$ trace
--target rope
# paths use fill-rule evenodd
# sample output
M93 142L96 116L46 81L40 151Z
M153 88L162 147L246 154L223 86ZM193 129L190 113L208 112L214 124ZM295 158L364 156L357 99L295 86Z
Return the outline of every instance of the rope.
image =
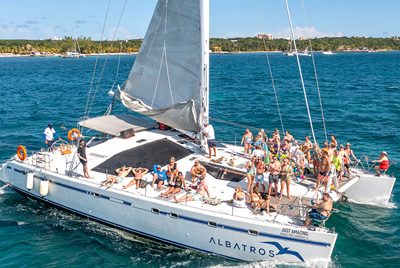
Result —
M119 73L120 62L121 56L122 46L122 42L120 42L120 50L119 54L120 53L118 61L117 70L116 76L113 84L111 89L112 91L114 87L118 77Z
M259 130L261 128L258 128L250 126L240 124L227 121L220 119L209 117L210 120L212 120L223 123L230 125L236 126L238 127L251 129L255 130ZM275 131L269 131L265 130L265 132L273 133Z
M296 54L296 57L299 69L299 72L301 80L306 105L309 119L312 133L313 137L314 143L316 143L316 140L312 122L310 111L309 107L308 102L306 91L303 78L301 67L299 58L296 44L295 39L292 23L290 15L290 13L287 0L285 0L288 17L289 22L292 36L293 41Z
M321 98L319 85L317 73L316 68L313 51L311 41L310 37L309 39L308 37L310 48L313 64L315 76L317 88L319 99L321 111L322 118L324 130L325 136L325 141L328 141L326 127L325 123L323 110ZM308 29L308 24L305 9L304 5L304 1L302 0L302 4L303 10L304 15L307 29Z
M277 95L273 77L271 67L267 50L265 40L263 34L264 33L263 31L259 13L259 10L257 5L257 1L255 0L255 4L257 12L258 19L261 33L265 52L267 59L269 70L271 78L271 82L273 87L276 101L279 115L280 120L282 129L282 133L285 133L282 119L280 109Z
M108 53L102 69L99 79L97 84L96 89L92 98L92 99L87 115L87 117L88 119L96 94L99 87L102 76L104 72L107 61L108 61L109 53ZM124 10L126 6L127 0L125 0L125 2L119 18L116 28L114 32L113 39L112 37L111 43L108 50L109 52L113 44L113 42L117 33Z
M85 121L87 112L92 89L95 75L98 61L99 54L98 56L97 54L96 59L93 73L90 87L88 97L84 114L83 118ZM103 37L106 23L108 15L109 9L110 4L111 0L109 0L108 4L105 18L102 31L98 49L98 53L100 52L101 44ZM82 129L79 131L83 132L84 127L82 125Z

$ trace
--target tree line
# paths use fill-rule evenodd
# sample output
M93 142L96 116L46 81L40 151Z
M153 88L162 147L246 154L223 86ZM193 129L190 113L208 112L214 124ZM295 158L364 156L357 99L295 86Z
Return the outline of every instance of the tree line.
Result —
M0 53L29 54L34 52L49 53L57 53L61 54L75 49L75 45L79 51L84 54L101 53L131 53L138 52L143 39L139 39L111 41L95 41L85 37L79 37L76 42L73 37L66 36L61 40L54 40L50 39L42 40L0 40ZM324 38L315 38L310 40L314 51L319 51L330 50L334 51L347 50L361 50L365 49L380 50L400 50L400 41L392 38L376 38L354 37L328 37ZM290 50L290 41L285 39L262 40L256 37L249 37L245 38L210 38L210 49L215 52L221 51L232 52L280 51ZM296 40L296 45L299 50L303 50L309 46L309 40Z

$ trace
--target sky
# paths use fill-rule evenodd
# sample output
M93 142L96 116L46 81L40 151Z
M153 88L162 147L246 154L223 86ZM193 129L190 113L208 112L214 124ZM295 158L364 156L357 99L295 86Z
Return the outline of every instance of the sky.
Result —
M16 0L0 0L0 39L53 39L68 36L81 36L90 37L95 40L100 40L109 0L73 0L65 1L43 0L38 1ZM296 37L335 37L348 36L383 37L400 36L400 0L350 0L304 0L307 23L302 8L302 0L288 0L289 6ZM278 38L290 37L288 17L284 0L210 0L210 37L230 38L235 37L252 37L262 32L269 33ZM157 0L127 0L126 7L115 39L126 39L143 38L156 4ZM108 16L103 39L112 40L125 0L111 0ZM260 15L260 24L257 13L257 9Z

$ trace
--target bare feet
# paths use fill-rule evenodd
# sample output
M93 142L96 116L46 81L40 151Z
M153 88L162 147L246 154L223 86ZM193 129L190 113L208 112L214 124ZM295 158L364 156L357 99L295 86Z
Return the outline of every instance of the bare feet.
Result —
M211 156L206 157L209 159L211 159Z
M105 183L100 184L103 186L104 186L107 184Z
M164 197L164 193L161 193L161 197L163 198Z
M113 187L112 186L112 184L108 185L109 188Z
M216 157L218 155L215 154L212 156Z
M88 177L88 179L94 179L94 177Z
M127 189L127 187L123 185L123 188L126 189Z
M300 227L303 228L307 228L309 227L303 226Z
M176 196L174 196L174 200L177 204L179 202Z
M291 197L289 196L286 197L289 199L291 199Z

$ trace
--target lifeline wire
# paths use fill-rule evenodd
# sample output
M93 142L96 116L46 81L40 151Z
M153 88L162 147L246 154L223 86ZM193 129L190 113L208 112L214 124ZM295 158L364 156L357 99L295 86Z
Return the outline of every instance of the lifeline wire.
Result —
M312 133L313 137L314 143L316 143L316 140L312 122L310 111L308 103L306 91L303 78L300 62L296 45L294 33L289 9L287 0L285 0L288 17L289 22L293 41L296 54L297 61L299 69L299 72L302 84L303 91L307 108L308 115L310 123Z
M328 141L327 136L326 126L325 124L324 115L321 98L319 85L317 73L316 68L313 51L310 37L309 40L310 49L312 57L313 64L315 76L317 88L319 99L321 111L322 119L324 128L325 138L326 138L325 141ZM304 15L307 29L308 29L308 24L305 9L304 5L304 1L302 0L302 4L303 10Z
M266 47L265 39L264 39L262 26L261 22L258 8L257 3L257 1L255 0L255 4L257 12L259 23L261 33L266 56L267 58L268 65L271 78L271 80L274 91L276 101L279 115L283 133L285 132L284 130L283 123L280 110L279 104L277 96L276 89L274 83L273 75L272 74L272 70L270 64L268 53Z

